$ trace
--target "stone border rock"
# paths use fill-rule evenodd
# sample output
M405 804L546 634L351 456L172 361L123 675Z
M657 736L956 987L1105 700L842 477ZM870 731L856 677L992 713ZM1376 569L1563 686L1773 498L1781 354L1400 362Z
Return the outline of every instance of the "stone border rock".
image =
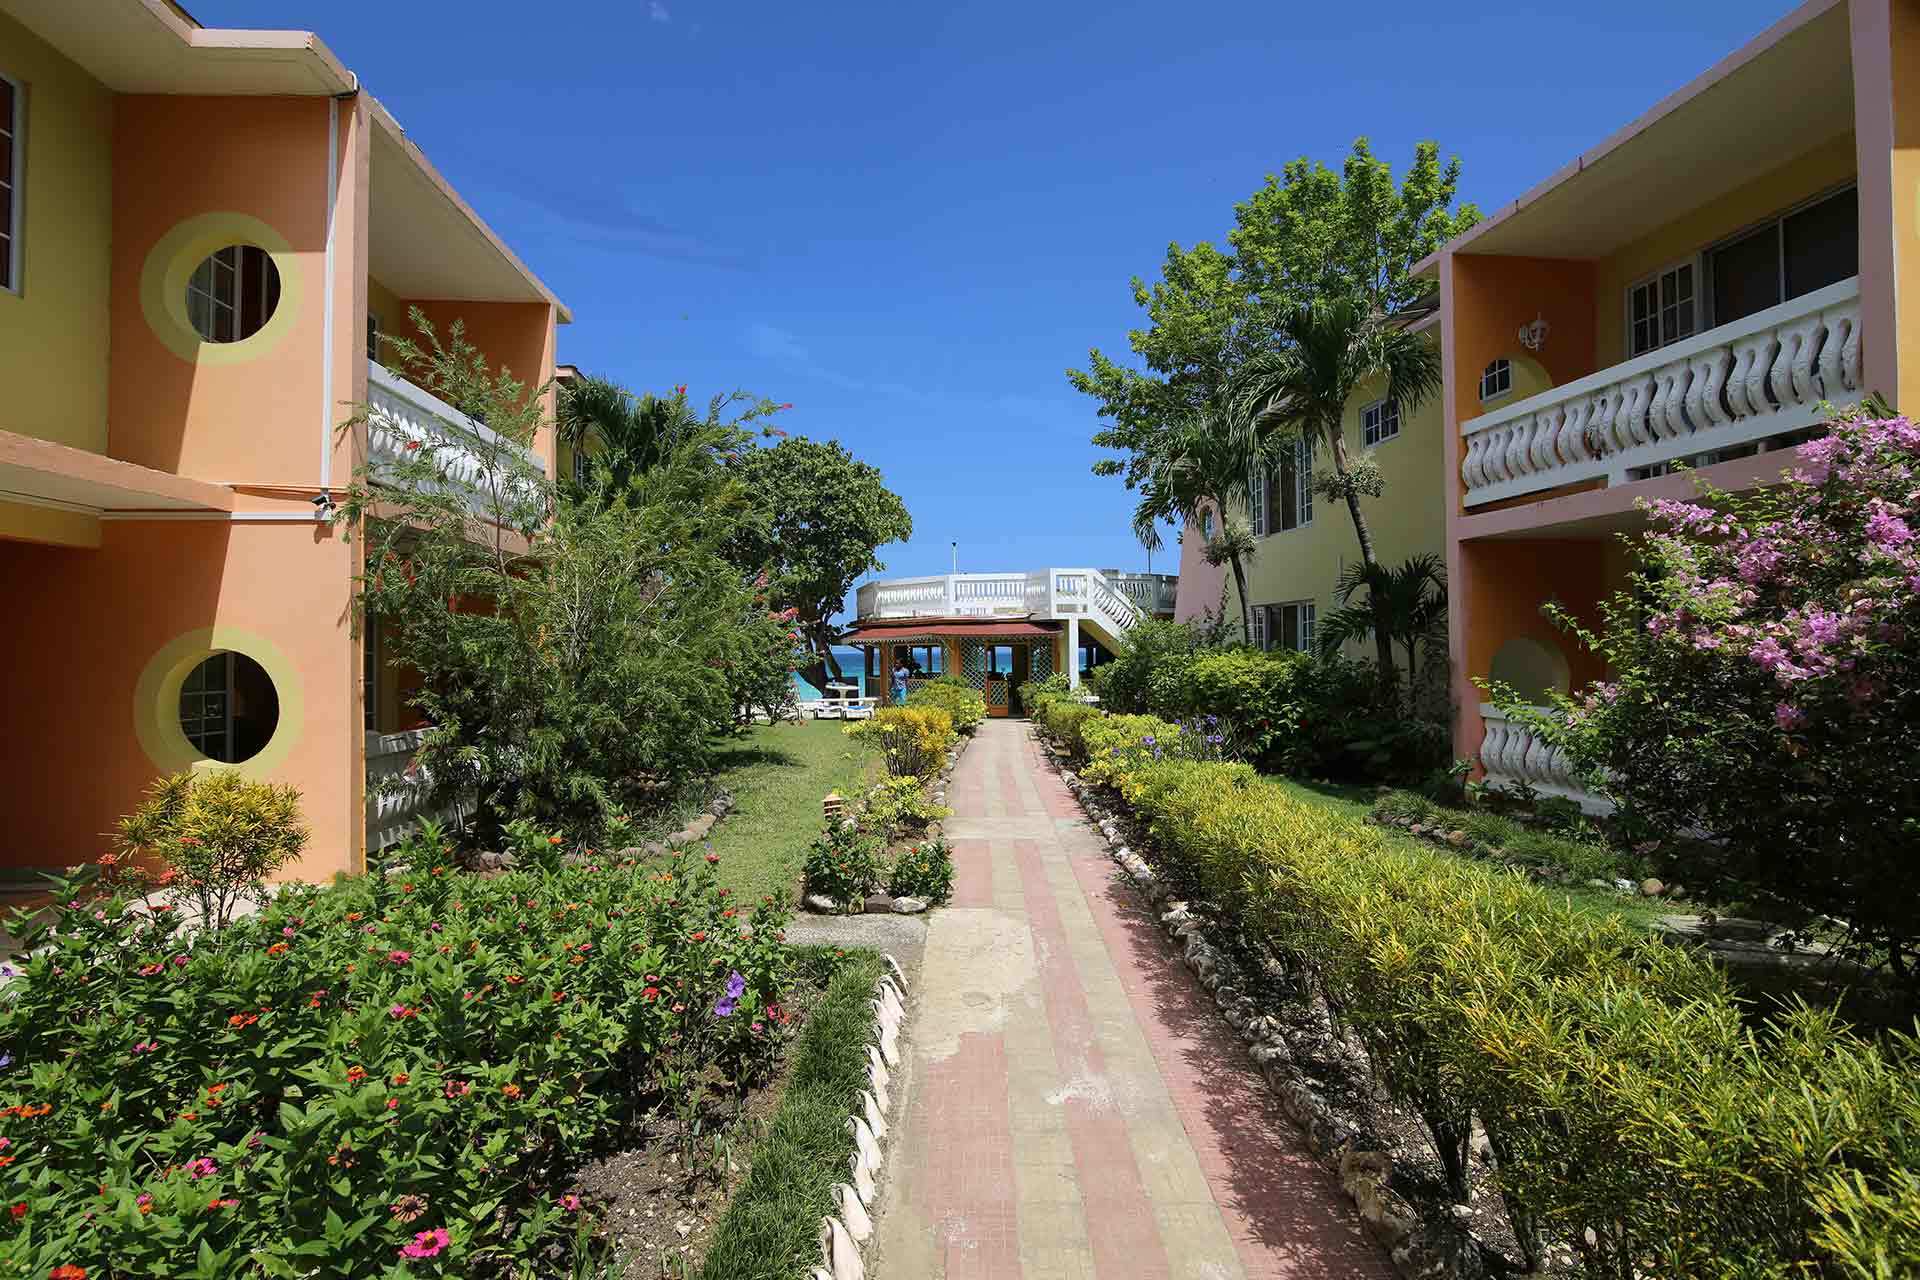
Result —
M872 1003L875 1015L871 1042L867 1045L868 1087L861 1092L858 1109L848 1118L847 1127L854 1137L855 1149L850 1158L850 1181L835 1184L830 1191L837 1211L821 1220L819 1234L821 1261L809 1272L809 1280L866 1280L863 1248L872 1237L880 1190L879 1184L890 1127L887 1120L892 1101L890 1083L902 1060L900 1039L906 1022L904 970L890 954L881 955L892 972L878 981Z
M1355 1149L1356 1130L1334 1113L1307 1078L1293 1068L1293 1054L1279 1020L1262 1015L1232 957L1212 943L1188 903L1176 900L1145 858L1129 847L1115 811L1055 753L1049 752L1053 765L1108 844L1110 856L1145 893L1165 933L1182 951L1182 959L1211 996L1225 1020L1248 1046L1249 1057L1315 1155L1336 1175L1370 1235L1386 1249L1399 1274L1404 1278L1477 1277L1490 1273L1482 1246L1465 1229L1424 1225L1416 1209L1387 1185L1393 1166L1390 1153Z

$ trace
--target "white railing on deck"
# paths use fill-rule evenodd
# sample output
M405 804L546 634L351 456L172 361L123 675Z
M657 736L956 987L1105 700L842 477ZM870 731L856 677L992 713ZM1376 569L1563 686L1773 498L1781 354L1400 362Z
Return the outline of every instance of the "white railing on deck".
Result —
M1511 719L1494 704L1482 704L1480 709L1485 728L1479 756L1489 784L1506 788L1522 782L1537 792L1576 800L1586 812L1597 814L1611 813L1613 803L1587 789L1581 777L1560 749L1547 743L1532 726Z
M369 361L368 461L377 480L380 464L397 462L422 448L435 449L448 482L472 492L469 504L477 514L488 514L480 493L489 478L478 448L508 449L535 470L545 473L545 460L533 452L502 438L491 429L378 363ZM463 447L461 441L471 441L474 447Z
M1462 423L1467 451L1461 470L1467 507L1603 477L1610 486L1641 478L1665 464L1752 445L1803 430L1819 421L1821 400L1836 402L1860 390L1859 278L1853 277Z
M365 746L366 766L366 846L370 853L399 842L416 827L421 817L432 816L451 823L469 816L472 808L465 801L435 808L427 802L433 779L426 769L409 769L425 734L424 729L391 734L367 733Z
M1081 616L1098 622L1115 635L1123 634L1148 613L1170 611L1177 579L1169 575L1131 575L1117 583L1100 571L1089 569L1052 569L1007 574L961 574L883 580L860 586L855 599L860 619L924 616L977 617L1032 617L1049 621Z

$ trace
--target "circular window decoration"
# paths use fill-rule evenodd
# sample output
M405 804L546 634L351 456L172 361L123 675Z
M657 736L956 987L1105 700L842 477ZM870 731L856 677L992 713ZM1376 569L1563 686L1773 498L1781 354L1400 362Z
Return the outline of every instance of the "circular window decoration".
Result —
M280 698L272 680L259 662L243 653L222 650L206 658L190 671L181 687L178 716L180 727L190 745L204 758L224 763L240 763L258 755L272 738L280 720Z
M200 261L186 284L187 319L203 341L211 343L234 343L258 333L274 315L281 302L281 283L278 269L268 251L250 244L234 244L218 249Z

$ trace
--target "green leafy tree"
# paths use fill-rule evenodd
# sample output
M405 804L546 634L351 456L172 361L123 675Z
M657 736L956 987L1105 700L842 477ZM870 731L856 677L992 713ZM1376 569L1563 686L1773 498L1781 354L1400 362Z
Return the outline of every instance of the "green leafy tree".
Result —
M1232 429L1231 421L1211 406L1205 409L1171 411L1169 425L1136 481L1139 495L1133 518L1133 532L1148 550L1158 549L1162 541L1159 530L1162 523L1184 524L1197 528L1203 512L1212 508L1219 513L1218 523L1202 554L1211 566L1229 565L1239 598L1243 636L1251 636L1251 612L1245 565L1254 548L1250 529L1233 513L1248 502L1251 485L1261 463L1253 435Z
M1345 504L1353 523L1364 569L1372 571L1380 568L1360 497L1381 494L1380 472L1369 454L1355 461L1347 451L1346 406L1362 384L1379 377L1404 412L1410 412L1441 389L1442 365L1436 345L1350 295L1289 309L1278 318L1279 344L1248 359L1236 376L1237 429L1252 432L1262 453L1271 457L1303 440L1330 456L1332 473L1315 479L1316 490ZM1396 681L1387 595L1369 592L1375 615L1374 636L1382 698L1390 698Z
M638 396L611 381L589 375L561 388L557 400L557 429L559 438L584 456L587 484L605 498L625 492L633 478L656 466L682 444L698 436L706 421L690 407L684 387L677 387L671 397L659 397L650 393Z
M765 520L741 527L732 550L735 563L750 571L765 565L766 587L775 609L791 610L795 633L807 649L808 661L801 671L817 688L843 675L831 648L841 634L832 623L854 582L865 572L885 569L878 548L912 537L912 519L902 499L887 488L879 469L854 457L837 442L790 437L770 447L740 448L730 465L732 476L763 510Z
M415 314L424 342L394 341L412 374L445 402L488 427L423 418L394 458L363 467L341 506L341 520L365 547L358 606L384 625L390 661L421 673L413 704L430 724L416 763L437 802L470 795L477 803L475 836L491 844L514 819L531 819L594 837L614 813L698 774L707 761L712 733L732 725L737 704L727 669L744 647L768 645L767 608L725 552L762 515L729 472L725 456L745 445L744 423L772 409L760 403L730 423L717 400L704 421L615 492L604 487L581 499L559 495L526 449L542 423L541 397L488 363L455 323L444 339Z
M1120 476L1129 488L1145 488L1163 468L1163 459L1186 449L1185 429L1192 415L1241 398L1248 367L1292 345L1287 319L1315 306L1350 300L1362 315L1395 315L1417 305L1434 286L1411 275L1412 265L1479 220L1474 205L1455 205L1460 166L1457 158L1442 164L1437 143L1422 142L1400 180L1362 137L1338 172L1304 157L1292 162L1234 210L1235 224L1224 250L1204 241L1189 248L1170 244L1156 282L1131 281L1134 302L1147 313L1147 325L1127 335L1134 361L1122 364L1094 348L1087 369L1068 371L1072 386L1097 400L1105 425L1092 442L1121 456L1096 462L1095 473ZM1364 468L1358 493L1378 489L1378 473ZM1271 452L1279 434L1269 428L1260 442Z

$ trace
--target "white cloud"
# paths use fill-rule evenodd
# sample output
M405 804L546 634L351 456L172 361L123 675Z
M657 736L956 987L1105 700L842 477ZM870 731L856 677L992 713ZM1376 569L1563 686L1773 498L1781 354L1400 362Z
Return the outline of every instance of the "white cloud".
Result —
M859 393L875 393L922 399L926 392L895 381L878 381L852 376L818 362L798 336L790 331L762 322L755 322L749 326L744 336L748 350L754 355L770 362L795 375L817 379L844 390Z
M648 16L653 22L663 24L672 22L671 15L666 5L659 0L649 0L648 7Z

